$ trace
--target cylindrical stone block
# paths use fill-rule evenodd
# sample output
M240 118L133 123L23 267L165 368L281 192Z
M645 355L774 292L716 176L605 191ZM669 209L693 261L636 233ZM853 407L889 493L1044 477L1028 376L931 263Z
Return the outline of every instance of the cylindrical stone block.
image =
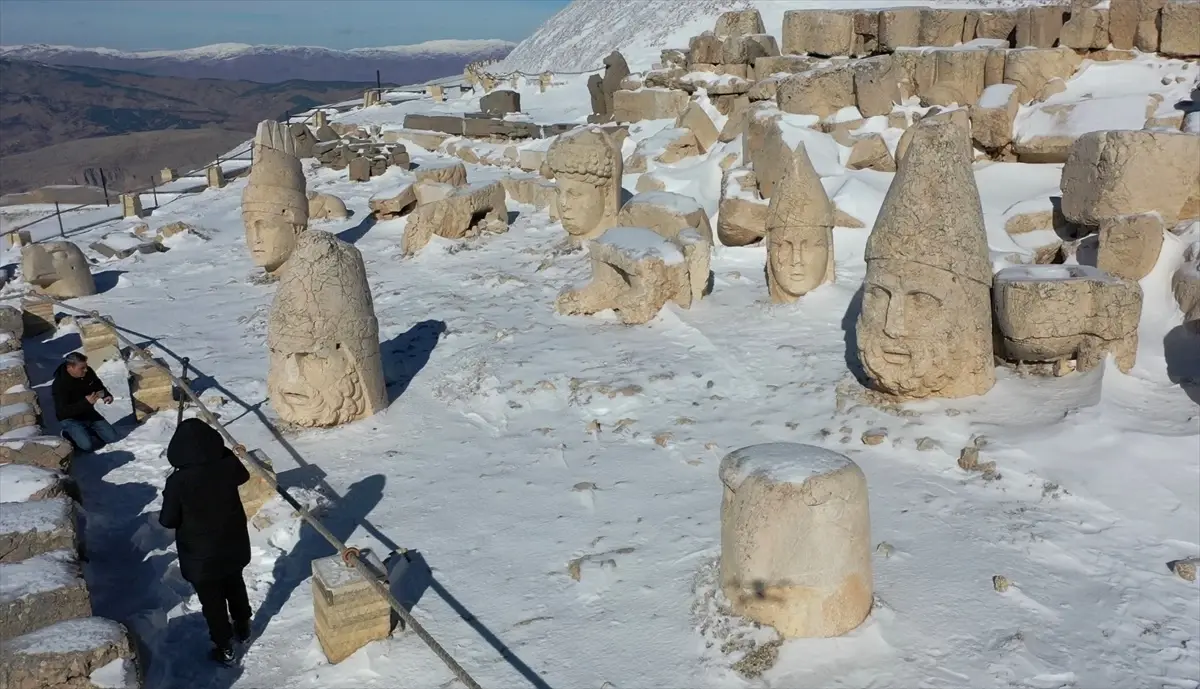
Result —
M868 495L865 475L851 459L823 448L795 443L768 443L741 448L727 455L719 465L723 486L720 573L723 590L736 613L775 628L784 638L831 637L846 634L864 621L872 608L873 592Z

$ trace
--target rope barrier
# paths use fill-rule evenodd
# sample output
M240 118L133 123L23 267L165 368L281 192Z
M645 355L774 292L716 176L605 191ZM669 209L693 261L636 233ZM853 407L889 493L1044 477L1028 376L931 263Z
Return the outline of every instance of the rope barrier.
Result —
M32 293L29 297L42 303L51 303L70 311L93 318L107 326L121 342L127 345L136 356L166 373L171 380L198 408L203 419L217 430L238 457L248 465L274 489L307 523L333 546L347 565L364 570L367 574L366 578L379 595L384 598L403 621L453 673L468 689L482 689L463 667L452 657L391 593L386 584L386 573L380 571L355 548L348 546L333 534L310 512L279 485L273 471L267 468L256 456L237 441L185 382L143 348L124 336L115 322L96 311L78 308L48 295ZM401 548L399 554L407 556L407 549Z

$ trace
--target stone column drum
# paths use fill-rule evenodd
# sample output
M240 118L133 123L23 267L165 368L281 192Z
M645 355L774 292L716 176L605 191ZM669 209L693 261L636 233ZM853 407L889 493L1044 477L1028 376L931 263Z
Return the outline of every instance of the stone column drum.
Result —
M741 448L724 457L719 468L724 488L721 512L720 576L722 588L736 613L773 627L785 638L834 637L851 631L867 618L873 603L870 520L866 479L860 468L846 456L818 447L793 443L768 443Z

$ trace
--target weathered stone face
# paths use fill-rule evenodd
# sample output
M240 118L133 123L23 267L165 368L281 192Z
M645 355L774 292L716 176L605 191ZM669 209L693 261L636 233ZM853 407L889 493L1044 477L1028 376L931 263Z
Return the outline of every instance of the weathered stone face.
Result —
M72 242L60 241L32 244L22 247L22 274L26 282L45 294L62 298L68 298L92 295L96 294L96 286L86 258L80 248Z
M271 307L268 320L268 342L270 361L267 383L272 406L284 421L304 426L334 426L370 416L388 405L378 342L378 326L361 255L357 249L325 232L309 231L299 237L292 258L296 269L285 272Z
M623 162L619 151L607 133L597 128L589 128L560 136L547 153L547 163L558 184L558 211L561 222L570 236L577 239L595 238L614 225L620 206L620 183L623 171Z
M273 274L280 270L293 249L297 235L307 229L308 217L308 200L306 194L306 183L299 159L296 155L296 142L286 127L276 122L264 121L259 126L254 145L254 161L242 199L242 215L247 244L254 263Z
M823 284L834 280L832 234L834 219L833 208L804 147L801 143L794 151L788 151L785 144L783 173L775 187L768 209L767 222L767 279L772 301L779 303L792 302Z
M767 232L768 252L768 271L772 300L778 302L791 302L829 280L830 272L828 267L833 257L831 228L823 233L811 233L811 236L795 232L779 231Z

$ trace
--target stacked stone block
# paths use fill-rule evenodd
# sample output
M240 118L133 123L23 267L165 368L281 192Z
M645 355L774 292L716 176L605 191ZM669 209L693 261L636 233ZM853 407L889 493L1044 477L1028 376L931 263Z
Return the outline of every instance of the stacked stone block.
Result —
M391 609L386 599L380 596L368 579L372 574L359 568L352 568L346 565L338 555L313 561L313 575L312 579L315 629L318 640L330 663L339 663L370 642L387 638L391 631Z
M131 357L128 364L128 381L135 419L139 423L156 413L175 409L177 404L175 399L174 386L166 371L162 367L167 365L160 359L155 359L159 366L137 357Z
M93 368L97 368L104 363L122 359L118 339L114 330L101 320L90 318L80 318L76 320L83 344L84 352Z

